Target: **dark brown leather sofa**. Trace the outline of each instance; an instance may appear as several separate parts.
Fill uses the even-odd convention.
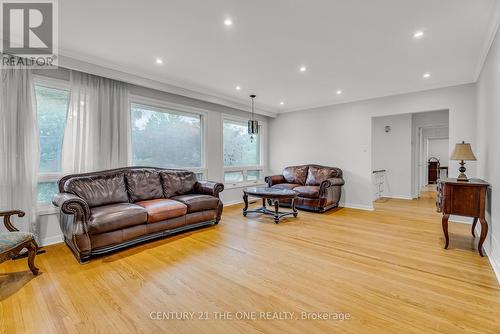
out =
[[[54,197],[53,204],[61,208],[60,223],[66,244],[70,247],[77,259],[82,263],[88,261],[91,256],[101,254],[151,239],[202,226],[216,224],[220,221],[223,207],[219,194],[224,188],[223,184],[205,181],[197,181],[195,174],[189,171],[143,167],[128,167],[91,173],[64,176],[58,183],[60,193]]]
[[[296,208],[321,212],[337,207],[341,196],[341,189],[345,182],[342,177],[342,169],[311,164],[309,165],[291,166],[284,169],[281,175],[266,176],[265,180],[269,187],[285,189],[292,189],[298,193],[298,197],[296,200]],[[279,204],[285,206],[290,206],[291,202],[284,201]]]

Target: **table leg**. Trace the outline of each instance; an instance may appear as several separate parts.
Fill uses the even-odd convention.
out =
[[[474,218],[471,230],[472,236],[475,237],[475,229],[478,219],[478,217],[474,217]]]
[[[449,214],[445,214],[442,218],[442,225],[443,231],[445,238],[445,244],[444,249],[447,249],[449,244],[448,226]]]
[[[248,195],[245,193],[243,196],[243,198],[245,206],[243,209],[243,215],[246,216],[247,216],[248,202]]]
[[[277,225],[279,222],[279,202],[280,201],[276,200],[274,202],[275,210],[274,221]]]
[[[295,198],[293,199],[292,200],[292,206],[293,216],[296,217],[297,217],[298,213],[298,210],[296,208],[296,202]]]
[[[479,241],[478,248],[479,252],[482,257],[484,256],[482,247],[485,240],[486,236],[488,232],[488,226],[487,221],[483,218],[480,219],[481,227],[481,233]]]

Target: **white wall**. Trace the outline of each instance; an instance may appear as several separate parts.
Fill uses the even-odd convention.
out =
[[[497,31],[496,37],[491,47],[477,84],[477,108],[478,112],[477,131],[477,146],[474,151],[478,160],[477,175],[487,181],[491,184],[491,191],[488,202],[487,209],[487,218],[490,228],[488,237],[485,243],[485,248],[488,254],[490,260],[500,281],[500,201],[499,197],[500,181],[500,68],[500,35]]]
[[[412,153],[411,155],[412,139],[411,133],[412,125],[412,114],[397,115],[380,117],[374,117],[372,124],[372,170],[378,170],[385,169],[384,191],[383,196],[388,197],[411,199],[412,182],[411,175]],[[390,132],[385,131],[385,126],[390,126]]]
[[[449,142],[448,138],[443,139],[435,138],[428,138],[427,141],[428,146],[427,149],[427,160],[432,157],[439,159],[441,166],[448,166],[449,158]]]
[[[438,110],[449,110],[450,142],[466,141],[471,142],[474,150],[476,139],[476,92],[474,84],[470,84],[445,88],[331,106],[283,114],[270,121],[270,168],[273,173],[279,173],[284,166],[307,163],[316,163],[343,168],[346,182],[341,203],[347,206],[372,209],[372,199],[371,178],[372,164],[371,143],[372,117]],[[471,177],[476,174],[475,163],[469,163],[468,173]],[[451,165],[450,175],[458,174],[458,166]]]

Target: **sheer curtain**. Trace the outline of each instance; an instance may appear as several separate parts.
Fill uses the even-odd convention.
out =
[[[37,186],[39,159],[39,145],[33,76],[30,69],[6,68],[0,70],[1,75],[0,86],[0,210],[8,210],[17,209],[25,211],[26,215],[21,219],[16,219],[16,225],[20,230],[33,232],[38,238],[37,211]]]
[[[66,127],[64,137],[62,155],[62,165],[64,173],[79,173],[126,166],[129,162],[131,142],[130,114],[128,104],[128,89],[125,83],[72,70],[71,77],[71,93]]]

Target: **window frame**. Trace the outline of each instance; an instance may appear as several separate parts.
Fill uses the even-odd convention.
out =
[[[229,114],[222,114],[221,121],[221,137],[222,159],[221,163],[223,168],[223,183],[230,188],[239,187],[249,185],[264,184],[263,179],[252,180],[248,181],[248,171],[258,170],[262,174],[264,174],[266,167],[266,153],[265,149],[266,147],[265,143],[267,139],[266,135],[267,122],[259,120],[259,165],[226,166],[224,164],[224,125],[225,121],[247,124],[249,119],[242,117]],[[225,172],[242,172],[243,176],[243,181],[237,182],[225,182]]]
[[[53,89],[61,90],[65,90],[69,93],[68,106],[69,110],[69,106],[71,95],[71,85],[70,81],[49,77],[47,77],[35,74],[33,77],[33,87],[37,86],[41,86]],[[56,182],[63,177],[64,173],[63,170],[59,172],[38,172],[37,183],[52,182]],[[50,209],[54,207],[51,202],[37,202],[37,205],[40,211],[50,213]],[[37,122],[38,120],[38,109],[37,111]],[[66,123],[67,121],[67,115],[66,117]]]
[[[200,116],[201,126],[201,137],[202,141],[201,146],[201,167],[175,167],[172,169],[182,169],[202,174],[205,180],[207,177],[208,171],[206,158],[207,156],[207,128],[208,112],[204,109],[178,104],[152,98],[150,98],[134,94],[129,94],[129,111],[130,117],[132,112],[132,105],[135,104],[156,109],[164,109],[166,113],[172,113],[182,115],[187,115],[189,116],[196,115]],[[133,156],[132,133],[132,124],[131,122],[130,138],[131,142],[129,155],[130,157],[129,165],[133,166]],[[162,112],[161,110],[157,112]]]

